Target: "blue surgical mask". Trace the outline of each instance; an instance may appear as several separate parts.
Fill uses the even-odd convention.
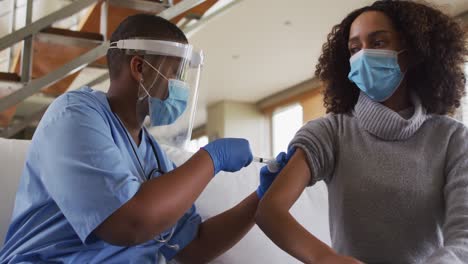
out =
[[[157,98],[151,97],[145,87],[141,84],[142,87],[146,92],[149,99],[149,114],[151,126],[160,126],[169,125],[175,122],[184,112],[186,108],[189,95],[189,89],[187,83],[179,80],[173,79],[168,79],[168,88],[169,96],[164,100]]]
[[[168,97],[164,100],[152,97],[149,92],[153,87],[156,82],[157,78],[156,76],[148,90],[143,84],[143,79],[140,80],[140,86],[145,91],[146,95],[139,98],[140,101],[148,98],[149,114],[151,126],[161,126],[173,124],[184,112],[187,106],[187,102],[189,97],[189,87],[187,83],[176,79],[169,79],[161,73],[158,69],[151,65],[148,61],[144,60],[151,68],[167,80],[168,86]]]
[[[383,102],[390,98],[398,88],[403,79],[404,75],[401,71],[398,61],[398,56],[402,51],[398,52],[391,50],[367,49],[362,49],[351,57],[350,60],[351,69],[348,76],[348,79],[353,82],[371,99],[378,102]]]

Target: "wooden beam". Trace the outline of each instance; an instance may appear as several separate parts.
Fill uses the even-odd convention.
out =
[[[317,79],[313,78],[300,83],[287,89],[267,97],[257,102],[257,106],[259,110],[266,114],[270,114],[276,109],[293,103],[298,102],[303,98],[314,95],[320,92],[320,90],[321,84]]]

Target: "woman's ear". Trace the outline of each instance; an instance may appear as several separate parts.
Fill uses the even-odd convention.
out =
[[[141,57],[137,56],[133,56],[130,61],[130,72],[132,77],[136,82],[140,82],[142,80],[143,76],[142,72],[143,70],[143,60]]]

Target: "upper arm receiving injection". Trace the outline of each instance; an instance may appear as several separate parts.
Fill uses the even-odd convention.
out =
[[[306,155],[302,149],[298,148],[297,150],[275,180],[263,199],[265,203],[272,202],[276,204],[275,200],[281,199],[280,204],[289,208],[290,208],[299,197],[307,186],[310,181],[310,171],[306,159]]]

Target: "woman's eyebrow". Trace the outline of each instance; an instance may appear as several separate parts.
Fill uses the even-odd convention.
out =
[[[349,38],[348,45],[355,42],[359,42],[359,36],[358,36],[351,38],[350,40]]]
[[[377,30],[368,34],[368,38],[373,38],[377,36],[377,35],[384,34],[390,34],[391,32],[387,30]],[[359,40],[359,36],[355,36],[351,38],[350,38],[348,42],[348,45],[354,42],[358,42]]]
[[[387,30],[379,30],[372,32],[368,34],[369,39],[370,38],[373,38],[377,36],[377,35],[386,34],[390,34],[391,32]]]

